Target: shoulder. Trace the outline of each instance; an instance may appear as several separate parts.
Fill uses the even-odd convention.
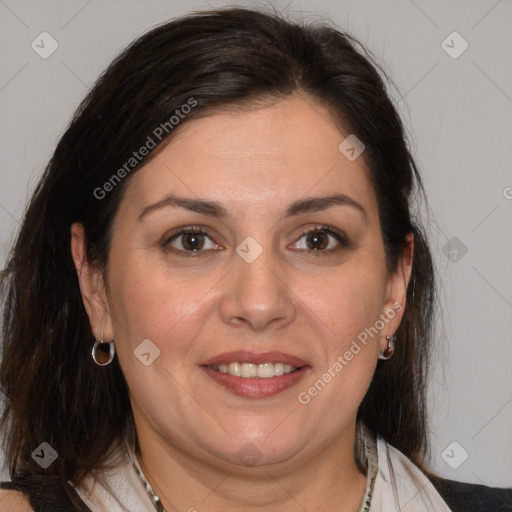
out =
[[[460,482],[435,476],[429,476],[432,483],[442,497],[454,512],[462,511],[467,512],[485,512],[487,511],[512,512],[512,488],[502,488],[490,487],[483,485]]]
[[[24,494],[19,491],[11,489],[0,488],[0,512],[33,512],[28,500]]]

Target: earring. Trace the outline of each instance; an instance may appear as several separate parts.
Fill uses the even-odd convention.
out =
[[[108,342],[104,342],[103,337],[103,331],[102,333],[101,341],[95,341],[92,350],[92,357],[95,363],[100,366],[106,366],[110,364],[114,358],[115,352],[114,340]]]
[[[379,353],[379,359],[384,360],[388,360],[393,355],[394,351],[394,343],[396,339],[394,335],[392,336],[386,336],[387,344],[387,348],[383,351]]]

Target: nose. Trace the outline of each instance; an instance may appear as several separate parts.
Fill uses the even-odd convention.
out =
[[[234,267],[229,276],[229,281],[222,299],[220,310],[222,320],[228,324],[238,326],[246,325],[255,331],[261,332],[271,328],[277,329],[282,328],[292,323],[296,315],[296,309],[293,292],[288,283],[278,259],[270,250],[265,250],[253,263],[248,263],[238,256],[234,254]]]

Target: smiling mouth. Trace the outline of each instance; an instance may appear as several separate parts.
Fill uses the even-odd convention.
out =
[[[262,363],[258,364],[233,362],[228,364],[208,365],[204,365],[200,367],[206,374],[218,384],[235,394],[244,398],[258,399],[270,397],[278,394],[298,384],[304,377],[310,373],[311,369],[309,365],[298,367],[282,363]],[[235,374],[230,373],[230,366],[232,372]]]
[[[266,379],[277,377],[296,372],[301,367],[297,367],[280,362],[268,362],[260,364],[257,364],[234,362],[227,364],[209,365],[205,366],[211,370],[241,378]]]
[[[236,395],[246,398],[260,399],[276,395],[294,386],[311,372],[311,366],[307,361],[291,354],[278,351],[257,352],[245,350],[222,353],[205,361],[199,366],[212,380]]]

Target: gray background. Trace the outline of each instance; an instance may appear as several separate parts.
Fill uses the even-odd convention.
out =
[[[449,1],[396,0],[392,1],[293,1],[273,1],[273,5],[291,15],[302,15],[307,22],[327,17],[365,43],[383,64],[397,87],[393,92],[411,136],[411,146],[422,171],[430,204],[430,225],[432,248],[443,284],[441,297],[444,320],[438,335],[442,348],[437,355],[431,395],[433,467],[443,475],[456,480],[500,486],[512,486],[512,139],[512,31],[512,4],[511,0]],[[0,0],[0,265],[5,263],[6,252],[24,210],[26,201],[76,106],[101,72],[124,46],[154,25],[196,9],[224,6],[229,2],[55,0],[40,1]],[[48,59],[42,59],[30,46],[43,30],[49,32],[60,46]],[[441,44],[454,30],[468,42],[469,48],[456,59],[449,56]],[[462,49],[461,40],[450,38],[446,42],[453,52]],[[236,5],[254,6],[259,3],[246,1]]]

